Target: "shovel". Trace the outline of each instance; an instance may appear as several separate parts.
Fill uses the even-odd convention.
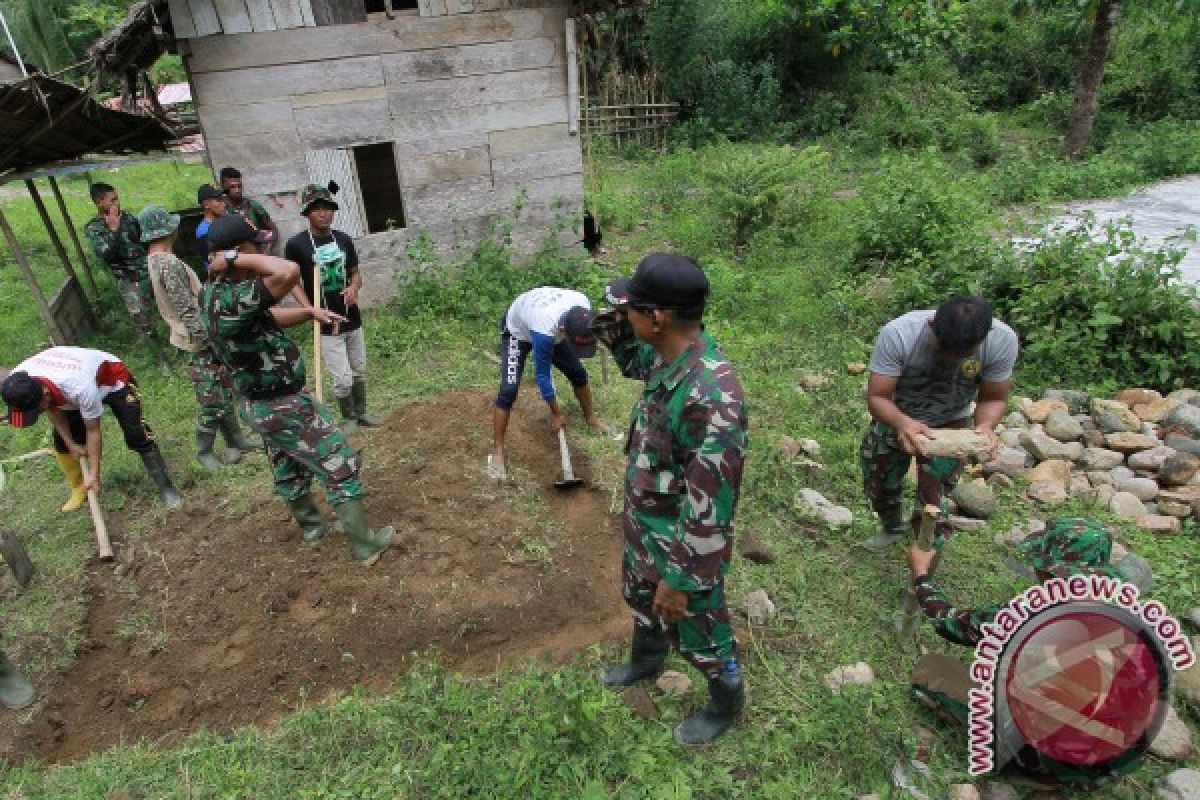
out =
[[[558,436],[563,475],[561,479],[554,484],[557,489],[564,490],[574,489],[583,485],[583,481],[575,477],[573,470],[569,451],[564,431],[561,428],[558,432]]]
[[[13,574],[19,586],[23,588],[29,584],[34,571],[34,567],[25,547],[17,535],[9,533],[0,533],[0,556],[9,567]]]
[[[896,621],[897,632],[902,642],[908,642],[913,639],[923,615],[911,585],[905,590],[903,607]],[[934,537],[937,523],[941,517],[942,511],[940,507],[926,504],[921,513],[921,521],[916,544],[921,550],[929,551],[934,549]],[[935,557],[930,569],[930,575],[935,570],[939,559]]]

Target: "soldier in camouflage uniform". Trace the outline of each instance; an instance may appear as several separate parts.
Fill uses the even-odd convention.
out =
[[[90,195],[99,213],[85,225],[84,233],[97,257],[112,274],[127,310],[136,327],[144,334],[161,365],[168,366],[165,356],[159,343],[152,310],[154,299],[140,227],[135,217],[121,209],[118,194],[110,184],[97,183],[90,186]]]
[[[962,428],[971,426],[997,443],[994,429],[1005,410],[1018,348],[1016,333],[1002,322],[993,320],[991,306],[980,297],[954,296],[936,310],[913,311],[889,322],[879,333],[871,360],[866,399],[872,420],[861,446],[860,459],[866,493],[881,522],[881,531],[862,545],[880,551],[918,526],[920,509],[927,505],[943,507],[961,472],[962,463],[956,459],[924,456],[915,437],[936,428]],[[904,516],[904,480],[914,455],[918,462],[917,501],[909,519]],[[950,533],[944,514],[935,531],[940,544]],[[971,403],[976,407],[971,420]]]
[[[1112,535],[1100,522],[1085,518],[1058,517],[1048,521],[1046,531],[1025,540],[1018,551],[1032,569],[1028,575],[1043,583],[1052,578],[1068,578],[1074,575],[1106,575],[1137,585],[1143,594],[1152,589],[1153,577],[1148,563],[1138,555],[1129,552],[1118,564],[1111,563]],[[984,638],[984,626],[992,623],[1007,604],[996,604],[974,608],[957,608],[934,582],[930,573],[936,551],[925,551],[914,544],[907,553],[915,593],[924,616],[929,619],[938,635],[955,644],[973,648]],[[913,671],[912,688],[917,700],[948,721],[965,726],[969,719],[969,691],[973,685],[967,663],[948,655],[928,654],[921,657]],[[1075,767],[1040,755],[1034,748],[1027,746],[1018,753],[1011,766],[1018,778],[1037,784],[1096,785],[1096,776],[1085,776]],[[1109,775],[1098,779],[1101,783],[1132,771],[1140,763],[1141,753],[1133,751],[1128,758],[1116,760]]]
[[[203,302],[210,340],[217,357],[230,369],[241,408],[252,428],[263,436],[271,463],[276,493],[285,501],[302,530],[305,543],[315,544],[326,534],[326,525],[311,496],[310,487],[314,475],[324,484],[326,495],[352,545],[354,559],[365,565],[373,565],[389,546],[395,534],[391,525],[374,532],[368,529],[358,457],[336,425],[328,409],[318,404],[305,388],[305,367],[297,346],[283,333],[282,328],[312,320],[328,323],[340,318],[335,313],[311,307],[281,308],[276,304],[293,290],[301,278],[296,263],[256,253],[256,243],[269,241],[269,232],[256,230],[239,214],[216,219],[209,232],[212,253]]]
[[[147,206],[138,216],[142,243],[146,246],[149,273],[158,309],[170,328],[170,342],[186,354],[189,370],[200,411],[196,433],[197,459],[206,469],[215,470],[221,468],[223,462],[212,453],[217,433],[222,431],[228,448],[222,458],[227,463],[235,463],[257,446],[242,435],[234,404],[232,383],[225,367],[214,357],[200,309],[201,284],[194,271],[173,253],[180,218],[161,206]]]
[[[708,678],[710,703],[674,729],[677,742],[694,745],[710,742],[730,727],[744,706],[744,686],[723,583],[733,550],[733,526],[747,443],[747,414],[741,386],[733,369],[701,323],[709,281],[695,261],[677,255],[648,254],[631,278],[609,288],[610,296],[629,297],[626,310],[605,313],[597,319],[596,330],[625,375],[646,382],[628,434],[623,527],[626,543],[623,561],[623,594],[634,615],[631,663],[611,665],[600,676],[609,687],[626,686],[661,673],[670,644]]]

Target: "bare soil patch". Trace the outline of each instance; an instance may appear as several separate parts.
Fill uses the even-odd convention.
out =
[[[145,739],[167,744],[203,727],[222,731],[248,724],[270,724],[288,712],[359,685],[385,690],[416,656],[432,649],[457,670],[478,673],[533,655],[560,659],[588,645],[624,633],[629,623],[618,590],[620,531],[606,492],[593,488],[557,492],[558,453],[544,416],[526,403],[510,424],[510,453],[519,478],[515,485],[497,486],[486,480],[484,462],[490,440],[491,394],[467,390],[404,407],[379,428],[355,439],[363,453],[371,524],[395,523],[398,541],[376,566],[366,570],[353,562],[344,536],[333,532],[317,547],[308,549],[263,475],[244,515],[215,493],[190,492],[185,511],[170,517],[167,526],[131,543],[117,539],[121,566],[94,565],[84,643],[72,669],[40,684],[41,706],[28,726],[7,717],[0,731],[0,752],[10,760],[34,757],[54,762],[70,761],[122,741]],[[576,454],[576,472],[587,479],[592,469],[582,454]],[[125,529],[121,514],[109,521],[116,532]]]

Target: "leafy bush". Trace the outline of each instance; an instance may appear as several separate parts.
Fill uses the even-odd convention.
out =
[[[1178,264],[1184,254],[1177,248],[1150,249],[1136,239],[1129,220],[1100,228],[1091,216],[1075,228],[1055,233],[1020,256],[1012,269],[991,276],[987,294],[995,300],[998,314],[1023,334],[1025,367],[1048,382],[1069,385],[1092,385],[1102,376],[1116,376],[1126,385],[1152,386],[1167,390],[1200,383],[1200,314],[1197,290],[1181,283]]]

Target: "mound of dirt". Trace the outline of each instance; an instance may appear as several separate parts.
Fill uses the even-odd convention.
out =
[[[469,390],[403,408],[379,428],[355,439],[363,452],[371,523],[393,522],[398,532],[396,544],[372,569],[354,564],[345,537],[335,533],[308,549],[264,476],[245,515],[231,518],[222,497],[192,492],[185,511],[170,517],[169,526],[131,543],[117,541],[121,567],[95,567],[83,646],[75,666],[49,683],[41,679],[42,707],[29,726],[7,731],[7,757],[69,761],[124,740],[174,741],[202,727],[223,731],[247,724],[270,724],[287,712],[358,685],[385,690],[415,656],[433,649],[458,670],[477,672],[532,655],[558,657],[626,632],[629,622],[618,592],[620,532],[606,493],[589,487],[565,494],[551,488],[558,474],[557,447],[544,416],[529,408],[513,415],[509,438],[517,483],[500,487],[486,480],[484,462],[490,443],[491,395]],[[587,479],[590,465],[578,455],[577,472]],[[122,531],[122,518],[115,514],[111,526]]]

